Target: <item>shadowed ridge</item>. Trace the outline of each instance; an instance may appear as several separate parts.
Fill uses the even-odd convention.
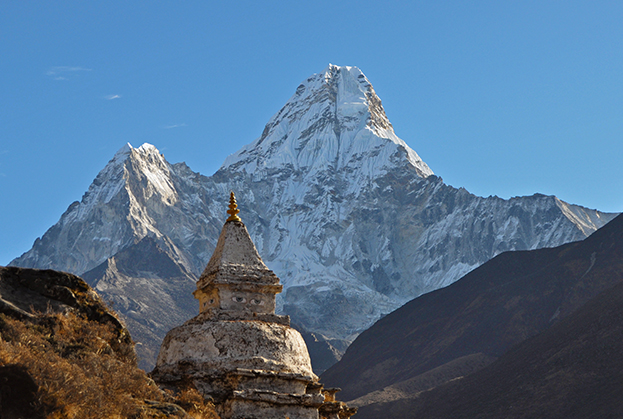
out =
[[[575,312],[540,334],[517,345],[489,366],[462,379],[453,381],[417,396],[388,403],[379,403],[360,408],[358,417],[371,419],[380,417],[395,419],[411,417],[467,419],[479,418],[496,419],[557,418],[574,419],[623,417],[623,404],[620,396],[623,391],[623,359],[620,355],[623,351],[623,341],[620,337],[623,333],[623,284],[619,284],[595,297]]]

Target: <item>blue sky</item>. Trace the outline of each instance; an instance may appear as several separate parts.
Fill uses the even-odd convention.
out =
[[[147,141],[159,148],[170,162],[184,161],[194,170],[210,176],[229,155],[261,134],[264,124],[283,105],[305,78],[324,69],[328,63],[358,66],[372,82],[397,133],[445,182],[482,196],[497,195],[505,198],[536,193],[554,194],[566,201],[606,211],[623,211],[623,1],[372,1],[257,2],[171,1],[43,2],[6,0],[0,7],[0,266],[29,249],[35,239],[56,222],[71,202],[79,200],[99,171],[126,141],[136,147]]]

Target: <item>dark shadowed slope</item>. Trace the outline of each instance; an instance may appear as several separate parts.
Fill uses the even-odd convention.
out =
[[[466,419],[485,418],[489,419],[540,418],[556,419],[623,418],[623,283],[605,291],[578,310],[544,332],[515,346],[491,365],[467,377],[453,381],[412,398],[407,398],[391,403],[372,404],[361,409],[358,418],[441,418]]]
[[[451,378],[467,374],[482,367],[488,359],[500,356],[513,345],[541,332],[576,310],[593,297],[623,280],[623,217],[619,216],[585,240],[555,248],[501,254],[450,286],[419,297],[379,321],[356,339],[340,362],[323,374],[323,382],[343,388],[342,399],[351,400],[394,385],[416,381],[418,376],[438,368],[440,378],[431,382],[429,387],[434,387]],[[426,390],[420,387],[416,391]]]

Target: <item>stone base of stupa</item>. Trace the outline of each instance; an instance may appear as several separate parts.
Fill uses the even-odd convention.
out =
[[[150,374],[161,386],[175,390],[189,386],[196,388],[204,397],[213,400],[222,419],[298,418],[303,419],[318,419],[318,409],[324,400],[317,376],[312,372],[306,346],[299,332],[284,324],[254,320],[227,320],[207,319],[207,314],[202,314],[169,332],[162,345],[155,370]]]
[[[278,393],[270,391],[255,391],[236,391],[233,398],[220,407],[222,419],[256,419],[273,418],[306,419],[319,419],[319,406],[322,405],[324,397],[320,395],[298,395]]]

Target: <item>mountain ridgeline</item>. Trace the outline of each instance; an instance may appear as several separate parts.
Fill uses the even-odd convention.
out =
[[[166,331],[196,314],[198,307],[189,297],[199,273],[203,270],[216,244],[230,189],[236,192],[242,217],[265,263],[280,277],[285,289],[278,297],[278,309],[319,339],[348,342],[383,316],[416,296],[444,287],[501,252],[555,246],[585,238],[615,216],[565,203],[553,196],[536,195],[505,200],[496,197],[482,198],[443,183],[408,145],[397,137],[369,80],[358,68],[331,66],[305,80],[281,110],[270,119],[260,137],[227,158],[221,168],[209,178],[194,172],[183,163],[170,164],[153,145],[124,146],[98,175],[80,202],[74,202],[54,225],[24,254],[11,265],[61,270],[83,275],[128,321],[129,328],[142,345],[137,348],[146,368],[153,364],[153,355]]]

